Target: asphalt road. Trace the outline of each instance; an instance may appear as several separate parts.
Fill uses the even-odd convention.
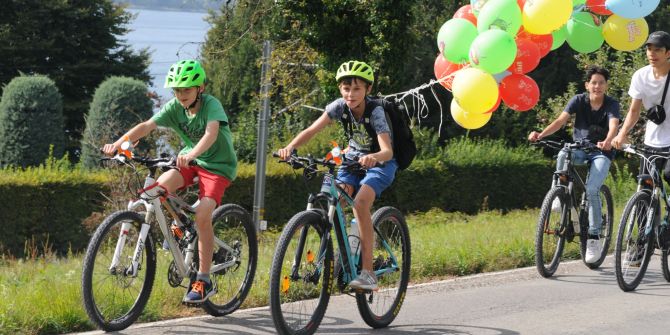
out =
[[[534,267],[411,286],[401,311],[396,319],[388,328],[376,330],[369,328],[360,317],[353,298],[346,296],[332,297],[325,317],[317,334],[473,334],[490,335],[535,334],[670,334],[670,286],[661,275],[659,258],[655,257],[651,262],[645,278],[635,292],[623,293],[617,285],[611,257],[597,270],[590,270],[580,262],[562,263],[552,280],[539,277]],[[225,317],[215,318],[207,316],[136,325],[118,334],[276,334],[268,307],[238,311]],[[102,332],[90,332],[84,334],[102,334]]]

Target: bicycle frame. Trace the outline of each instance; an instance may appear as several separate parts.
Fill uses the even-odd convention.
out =
[[[175,263],[176,268],[181,278],[186,278],[189,274],[194,256],[194,252],[198,241],[197,236],[188,244],[183,255],[181,250],[168,227],[168,220],[160,209],[162,205],[179,224],[183,226],[175,207],[182,209],[190,213],[195,213],[195,206],[189,205],[175,195],[170,194],[164,197],[160,196],[145,200],[142,196],[137,200],[130,200],[126,208],[130,211],[136,211],[143,206],[146,210],[144,223],[142,224],[130,268],[126,270],[126,275],[136,277],[141,264],[141,257],[151,225],[150,224],[153,220],[157,221],[160,230],[168,244]],[[131,223],[123,223],[109,270],[113,272],[120,261],[120,254],[126,242],[126,236],[130,228]],[[215,273],[235,264],[235,257],[231,261],[219,264],[212,264],[210,272]],[[149,168],[149,174],[145,177],[144,189],[154,184],[156,168]],[[214,244],[225,249],[229,252],[234,253],[234,249],[214,235]],[[185,234],[191,234],[187,230]],[[142,195],[147,194],[143,191]]]
[[[357,275],[357,265],[360,258],[359,253],[352,255],[347,233],[346,228],[346,217],[339,198],[343,198],[348,205],[353,207],[354,201],[345,191],[338,187],[335,175],[334,167],[330,166],[329,171],[325,173],[322,191],[315,195],[310,193],[307,209],[312,211],[314,201],[320,197],[325,197],[328,201],[328,211],[327,216],[328,220],[320,246],[318,267],[323,266],[323,261],[327,244],[330,239],[330,235],[331,227],[334,227],[336,238],[340,253],[340,258],[344,272],[344,282],[348,283],[355,279]],[[398,267],[396,258],[385,239],[380,241],[392,259],[392,264],[390,268],[379,269],[375,271],[375,276],[381,276],[386,273],[397,271]],[[293,265],[292,274],[297,277],[297,268],[302,255],[306,231],[304,227],[301,233],[299,245]],[[381,236],[377,228],[373,225],[373,229]],[[339,224],[334,223],[336,217]],[[327,193],[325,188],[327,184]]]
[[[551,187],[564,187],[568,195],[568,215],[564,217],[569,221],[561,224],[567,225],[571,219],[572,214],[569,209],[574,208],[578,216],[585,210],[587,205],[585,181],[579,174],[572,162],[573,149],[568,146],[565,146],[570,149],[567,152],[565,163],[568,168],[566,171],[555,171]],[[578,202],[576,198],[575,182],[580,190],[582,190],[581,201]],[[588,179],[588,172],[586,179]]]

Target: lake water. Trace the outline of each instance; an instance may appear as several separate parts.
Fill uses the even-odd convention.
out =
[[[164,79],[170,65],[181,59],[200,58],[200,49],[211,26],[204,20],[208,13],[193,12],[163,11],[140,9],[126,9],[130,12],[137,15],[129,26],[132,31],[123,37],[132,48],[136,50],[148,47],[151,54],[151,62],[149,70],[153,83],[150,90],[155,90],[163,99],[172,97],[171,91],[163,88]]]

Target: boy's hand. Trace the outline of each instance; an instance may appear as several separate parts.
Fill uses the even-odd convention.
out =
[[[372,168],[376,166],[378,162],[378,160],[371,154],[360,157],[358,160],[359,164],[365,168]]]
[[[288,160],[293,152],[294,148],[291,146],[285,146],[287,147],[278,150],[277,153],[282,160]]]
[[[540,138],[540,133],[535,131],[533,131],[529,134],[528,139],[531,142],[535,142],[539,140]]]
[[[188,154],[185,155],[179,155],[177,158],[176,164],[178,168],[183,168],[188,167],[190,162],[195,158]]]
[[[627,136],[624,134],[620,132],[617,136],[615,136],[613,140],[611,142],[612,146],[617,149],[621,149],[622,145],[626,143],[627,143]]]
[[[118,150],[120,146],[115,143],[111,144],[106,144],[103,146],[102,151],[105,155],[110,156],[112,156],[117,153]]]

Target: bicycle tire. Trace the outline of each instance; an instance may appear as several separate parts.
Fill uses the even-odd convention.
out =
[[[668,254],[669,250],[664,248],[661,252],[661,266],[663,275],[666,281],[670,282],[670,268],[668,262],[668,258],[669,260]]]
[[[566,203],[567,195],[564,187],[553,187],[546,195],[542,204],[539,217],[536,228],[535,241],[535,259],[536,267],[540,275],[546,278],[551,277],[555,272],[560,264],[560,260],[565,244],[565,226],[569,209]],[[561,204],[561,209],[558,213],[558,219],[555,223],[551,224],[552,212],[552,203],[557,197]],[[545,253],[550,250],[552,253]],[[550,260],[546,264],[545,260]]]
[[[277,243],[270,271],[270,284],[269,288],[271,315],[278,334],[313,334],[318,328],[324,316],[329,302],[332,277],[331,273],[333,268],[333,248],[331,239],[324,239],[325,233],[325,225],[321,215],[316,211],[303,211],[293,216],[285,227]],[[297,278],[290,279],[296,248],[304,229],[306,238]],[[318,256],[322,247],[325,242],[322,267],[319,273],[319,257],[309,258],[309,254],[316,250]],[[303,305],[313,305],[313,312],[309,315],[302,315],[308,308],[302,308]],[[316,236],[309,235],[312,231],[316,232]],[[313,278],[314,273],[319,276]]]
[[[600,238],[602,249],[599,259],[593,263],[588,263],[584,262],[585,265],[591,269],[596,269],[600,267],[606,258],[611,241],[612,232],[613,230],[613,201],[611,192],[606,185],[602,185],[600,189],[600,196],[602,204],[601,208],[602,222],[601,230],[599,238]],[[585,242],[582,248],[582,260],[585,260]]]
[[[375,261],[374,270],[390,263],[392,259],[385,247],[380,241],[385,241],[390,248],[398,251],[393,256],[398,264],[400,272],[386,275],[378,278],[379,291],[375,292],[356,292],[356,299],[359,312],[366,324],[373,328],[382,328],[387,326],[395,319],[403,304],[409,280],[411,261],[411,245],[409,231],[404,217],[400,211],[393,207],[387,206],[381,208],[375,212],[372,218],[375,234],[375,240],[373,248],[373,257]],[[384,303],[388,301],[393,301],[388,306]],[[384,304],[380,308],[379,303]]]
[[[237,267],[224,269],[219,273],[210,273],[212,281],[217,284],[218,292],[203,303],[201,307],[209,314],[213,316],[223,316],[231,313],[238,309],[246,298],[253,283],[257,265],[258,251],[256,229],[251,219],[251,215],[241,206],[234,204],[226,204],[216,209],[212,215],[212,223],[215,235],[230,246],[236,248],[243,260],[238,263]],[[213,261],[218,257],[222,258],[219,262],[224,262],[235,256],[222,249],[215,250]],[[232,281],[235,279],[241,279],[241,281]]]
[[[644,191],[639,191],[632,196],[626,204],[624,209],[619,227],[615,249],[615,272],[618,285],[625,292],[631,291],[635,289],[643,278],[650,259],[653,252],[653,236],[645,237],[644,232],[651,203],[651,197],[649,193]],[[641,255],[642,258],[639,267],[632,265],[630,261],[626,262],[623,258],[629,258],[629,254]],[[638,251],[639,246],[643,246],[644,250],[641,252]]]
[[[82,297],[85,310],[90,320],[100,328],[106,331],[118,331],[126,328],[136,321],[141,314],[151,294],[156,268],[156,258],[155,247],[150,233],[147,237],[143,254],[144,258],[138,272],[144,271],[143,276],[130,277],[125,274],[127,267],[116,267],[114,273],[108,268],[111,263],[117,241],[121,231],[121,223],[126,222],[131,223],[131,228],[125,234],[127,238],[121,259],[121,264],[131,261],[141,225],[145,219],[136,212],[126,211],[120,211],[109,215],[96,230],[88,245],[83,262],[82,281]],[[116,288],[127,289],[137,283],[139,293],[136,298],[132,295],[113,295],[112,303],[108,306],[103,303],[102,299],[106,293]],[[111,282],[108,282],[107,278],[111,278]],[[103,278],[98,278],[98,274]],[[114,312],[118,311],[118,315]]]

